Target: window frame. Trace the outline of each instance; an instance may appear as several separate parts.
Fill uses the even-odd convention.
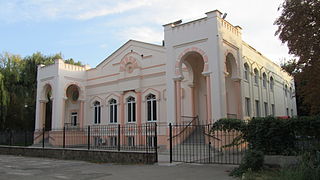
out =
[[[256,117],[261,117],[260,105],[260,101],[259,100],[255,100],[255,107],[256,113],[255,111],[256,115],[255,113]]]
[[[129,96],[126,101],[127,105],[127,122],[130,123],[135,123],[136,121],[136,98],[132,96]]]
[[[270,80],[270,89],[273,93],[274,89],[274,79],[271,75]]]
[[[245,98],[245,112],[246,116],[250,117],[251,115],[251,103],[250,98],[246,97]]]
[[[266,73],[263,73],[263,87],[266,88],[267,88],[267,78]]]
[[[153,122],[157,121],[158,117],[158,112],[157,107],[158,109],[157,99],[155,94],[154,94],[151,93],[146,96],[146,113],[147,111],[146,116],[147,122]],[[149,110],[149,105],[150,107],[150,113]]]
[[[249,67],[247,63],[244,63],[244,79],[247,81],[249,81],[249,74],[250,70],[249,72]]]
[[[113,124],[117,124],[118,122],[118,104],[116,99],[113,98],[108,101],[109,109],[109,123]]]
[[[101,105],[100,101],[96,101],[93,103],[94,109],[94,124],[101,124]]]
[[[71,118],[70,121],[70,125],[73,126],[77,126],[78,125],[77,121],[78,123],[78,112],[74,111],[72,113],[71,111],[70,118]],[[75,121],[74,119],[75,117]]]
[[[268,103],[266,102],[264,102],[264,114],[266,118],[269,114],[268,109]]]
[[[257,86],[259,86],[259,77],[260,79],[259,74],[259,72],[255,67],[254,72],[254,84]]]

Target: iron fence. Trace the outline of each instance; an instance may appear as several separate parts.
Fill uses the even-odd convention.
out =
[[[15,131],[6,131],[0,132],[0,145],[15,145],[30,146],[46,148],[60,148],[77,149],[100,150],[127,151],[136,151],[153,152],[157,153],[157,123],[148,123],[142,125],[130,124],[122,125],[118,124],[112,125],[93,125],[82,128],[75,126],[67,126],[62,129],[51,129],[49,132],[43,129],[32,131],[17,132]]]
[[[34,135],[33,131],[21,130],[7,130],[3,131],[0,131],[0,145],[20,146],[28,146],[33,144],[33,135]]]
[[[236,138],[241,137],[240,132],[236,131],[212,131],[212,125],[202,125],[189,123],[185,125],[173,125],[169,124],[169,136],[170,162],[174,161],[178,162],[199,163],[206,163],[229,164],[240,164],[241,160],[242,159],[247,148],[247,143],[243,142],[238,144],[234,144]]]

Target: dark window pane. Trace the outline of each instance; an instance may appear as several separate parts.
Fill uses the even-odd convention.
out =
[[[97,107],[95,107],[94,110],[94,123],[97,123]]]
[[[136,109],[135,104],[134,102],[132,106],[133,106],[133,111],[132,109],[133,113],[133,116],[132,119],[134,123],[136,120],[136,111],[135,113]]]
[[[151,101],[147,101],[147,120],[151,120]]]
[[[157,107],[156,100],[155,100],[151,103],[153,103],[153,120],[157,120]]]
[[[116,124],[117,120],[117,105],[113,106],[115,107],[114,110],[114,121]]]
[[[99,105],[98,110],[98,122],[100,125],[101,119],[101,107]]]
[[[128,122],[131,122],[131,103],[129,103],[128,106]]]
[[[111,123],[114,122],[113,115],[113,110],[114,106],[112,104],[110,107],[110,121]]]

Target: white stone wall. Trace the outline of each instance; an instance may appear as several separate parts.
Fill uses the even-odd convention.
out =
[[[207,102],[195,105],[200,107],[200,113],[204,116],[209,111],[211,122],[227,116],[229,110],[233,115],[236,111],[239,118],[247,118],[245,110],[245,97],[250,98],[251,106],[250,117],[256,116],[255,99],[260,101],[260,115],[264,117],[264,103],[268,103],[268,114],[271,114],[271,104],[275,104],[275,116],[287,116],[287,107],[290,115],[296,115],[295,89],[292,77],[282,71],[280,67],[262,55],[242,40],[241,33],[242,29],[238,26],[234,26],[222,18],[219,11],[206,12],[206,17],[193,21],[181,24],[170,24],[164,25],[164,35],[165,47],[152,44],[130,40],[94,68],[83,67],[65,64],[62,60],[56,60],[54,65],[38,67],[36,122],[36,129],[43,127],[40,121],[43,115],[41,103],[45,103],[44,88],[50,84],[52,88],[53,109],[52,114],[52,128],[62,128],[64,123],[69,121],[71,111],[80,112],[80,101],[84,103],[84,126],[93,124],[93,102],[97,100],[101,103],[101,124],[109,124],[109,108],[108,101],[112,98],[116,99],[119,105],[124,102],[130,95],[136,98],[141,93],[141,123],[146,123],[146,96],[150,93],[157,95],[157,118],[159,124],[176,123],[175,80],[181,80],[182,115],[192,115],[190,111],[192,107],[191,98],[191,86],[186,74],[190,73],[187,66],[179,75],[181,59],[189,52],[195,52],[201,56],[204,62],[203,76],[210,81],[201,81],[200,87],[205,87],[199,91],[201,96],[206,96],[200,101],[205,101],[210,97],[211,108],[207,109]],[[73,103],[67,100],[66,89],[71,85],[76,85],[80,92],[79,102]],[[232,74],[227,74],[226,61],[229,54],[233,59],[231,64]],[[248,64],[250,72],[248,81],[244,79],[244,63]],[[255,67],[259,73],[259,85],[254,85],[254,71]],[[263,72],[267,77],[267,87],[263,88]],[[270,77],[274,78],[274,90],[270,91]],[[118,107],[118,123],[120,123],[120,107]],[[210,84],[209,88],[211,96],[208,96],[207,84]],[[287,87],[287,96],[285,96],[285,87]],[[125,115],[123,123],[127,123]],[[227,98],[227,92],[232,93]],[[226,82],[226,77],[230,78]]]

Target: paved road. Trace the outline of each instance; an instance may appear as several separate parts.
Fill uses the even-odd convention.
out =
[[[0,179],[7,180],[13,179],[34,180],[55,180],[59,179],[63,180],[67,179],[86,180],[84,179],[101,180],[142,180],[146,179],[153,180],[200,180],[205,179],[215,180],[234,179],[228,176],[228,171],[232,170],[235,166],[219,165],[210,165],[188,164],[174,164],[162,163],[154,165],[131,165],[109,164],[100,164],[81,161],[73,161],[26,157],[16,156],[0,155]]]

